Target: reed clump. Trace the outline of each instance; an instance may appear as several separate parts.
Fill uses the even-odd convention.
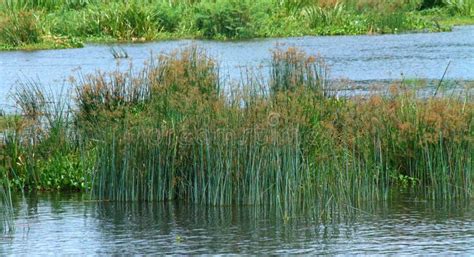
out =
[[[213,205],[268,205],[288,213],[298,208],[317,205],[322,212],[330,210],[330,205],[357,206],[367,200],[388,199],[392,191],[405,190],[432,199],[469,198],[473,196],[472,139],[473,104],[470,98],[440,97],[420,98],[403,84],[393,85],[389,94],[342,98],[332,97],[328,90],[327,71],[321,58],[308,56],[296,49],[274,50],[268,86],[251,83],[234,86],[219,81],[218,66],[203,50],[195,48],[153,58],[141,72],[98,73],[78,80],[74,108],[67,118],[56,114],[34,134],[14,133],[4,144],[3,149],[12,162],[7,166],[10,174],[29,174],[25,183],[34,185],[43,174],[52,174],[50,167],[73,162],[73,174],[90,174],[90,185],[94,196],[102,200],[127,201],[165,201],[176,200]],[[67,153],[67,160],[49,158],[42,167],[36,160],[45,160],[47,151]],[[22,108],[30,113],[42,113],[51,116],[47,110],[36,111],[31,103]],[[35,125],[40,119],[27,118]],[[23,95],[20,99],[31,99]]]
[[[13,190],[84,190],[87,186],[87,165],[90,158],[84,158],[87,153],[82,153],[77,150],[82,147],[80,139],[75,131],[70,115],[70,109],[66,100],[56,96],[52,93],[48,94],[37,84],[32,81],[19,85],[13,97],[20,112],[11,116],[1,134],[0,141],[0,167]]]
[[[79,88],[79,109],[77,116],[85,120],[100,117],[113,118],[114,122],[104,121],[109,126],[101,133],[92,133],[97,143],[97,159],[93,191],[99,198],[124,201],[141,200],[177,200],[218,205],[235,204],[259,204],[268,203],[289,208],[292,202],[307,205],[313,202],[342,202],[384,198],[394,188],[404,187],[433,198],[447,199],[472,196],[472,102],[451,98],[420,99],[400,85],[394,85],[390,94],[363,98],[336,99],[327,93],[326,71],[322,62],[294,49],[276,51],[273,59],[268,90],[252,85],[247,85],[226,94],[219,83],[216,63],[195,49],[189,50],[169,56],[161,56],[145,69],[129,86],[123,87],[122,96],[114,97],[115,81],[121,79],[119,74],[96,87],[89,84]],[[98,90],[105,90],[110,97],[100,97],[101,101],[87,103],[95,108],[84,108],[85,95]],[[138,98],[126,98],[138,91],[147,93]],[[112,104],[117,98],[121,104]],[[119,109],[120,116],[114,116]]]

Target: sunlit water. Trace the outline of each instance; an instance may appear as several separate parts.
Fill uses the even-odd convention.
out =
[[[29,196],[16,202],[15,215],[16,230],[12,233],[4,235],[0,242],[0,255],[59,254],[217,254],[239,253],[281,254],[288,253],[342,254],[474,254],[474,210],[471,203],[456,204],[448,203],[437,204],[403,197],[389,203],[373,203],[370,208],[356,211],[355,216],[349,220],[342,219],[333,223],[322,225],[309,215],[303,215],[288,219],[282,217],[273,212],[260,211],[256,208],[248,207],[209,207],[181,204],[135,204],[99,203],[86,200],[88,196],[77,194],[67,195],[47,194],[38,196]]]
[[[391,35],[363,36],[334,36],[285,38],[267,39],[235,42],[195,41],[188,40],[155,42],[143,44],[121,44],[131,58],[121,61],[121,67],[126,68],[131,61],[137,69],[149,58],[151,54],[165,53],[194,44],[206,49],[208,53],[220,62],[222,76],[237,79],[240,75],[243,67],[268,67],[272,51],[278,44],[282,48],[293,46],[312,54],[324,57],[330,68],[331,78],[358,81],[389,80],[407,78],[440,79],[449,63],[446,79],[461,80],[474,80],[474,26],[456,27],[452,32],[438,33],[422,33]],[[37,81],[55,90],[68,85],[67,79],[80,73],[87,74],[98,70],[107,71],[115,70],[117,62],[112,56],[109,45],[89,45],[79,49],[53,50],[26,52],[22,51],[0,52],[0,105],[11,105],[12,101],[5,98],[18,81],[32,80]]]

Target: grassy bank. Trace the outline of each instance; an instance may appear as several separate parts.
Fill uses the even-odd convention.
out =
[[[90,190],[97,199],[121,201],[160,201],[175,200],[214,205],[246,204],[255,205],[269,204],[290,212],[295,206],[309,206],[317,202],[323,207],[335,203],[356,205],[365,201],[389,198],[389,192],[400,190],[420,194],[430,199],[463,199],[473,197],[472,137],[473,105],[468,91],[461,97],[454,96],[421,98],[405,84],[394,84],[387,94],[358,97],[336,98],[328,88],[326,70],[323,61],[293,49],[274,52],[269,83],[264,85],[250,75],[239,85],[224,85],[219,81],[216,63],[198,49],[191,48],[174,54],[155,58],[139,73],[123,72],[85,76],[77,81],[74,109],[65,101],[53,101],[33,84],[20,88],[15,97],[23,117],[9,130],[0,146],[0,165],[14,188],[24,190]]]
[[[147,41],[152,40],[188,38],[227,39],[242,39],[260,37],[277,37],[311,35],[333,35],[391,33],[426,30],[431,31],[448,30],[452,24],[474,24],[473,1],[453,0],[436,1],[432,0],[419,0],[365,1],[345,0],[338,1],[326,0],[313,1],[277,0],[238,1],[234,0],[202,0],[198,1],[138,0],[127,1],[67,0],[56,1],[48,0],[35,1],[27,0],[2,0],[0,6],[0,50],[80,47],[85,42]]]

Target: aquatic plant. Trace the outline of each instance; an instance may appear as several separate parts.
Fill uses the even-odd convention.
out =
[[[13,211],[12,200],[9,187],[8,182],[3,176],[4,172],[0,169],[0,172],[2,172],[0,179],[0,231],[3,232],[10,231],[14,228],[12,219],[13,217]]]
[[[111,47],[110,50],[111,53],[114,58],[114,59],[118,59],[127,58],[129,57],[127,52],[126,51],[126,50],[121,47]]]
[[[0,151],[0,232],[9,231],[13,229],[13,222],[12,220],[13,216],[12,214],[13,210],[11,194],[10,189],[10,181],[7,176],[7,171],[5,166],[3,165],[6,161],[9,156],[4,154]],[[0,129],[0,149],[4,143],[2,137],[2,132]]]
[[[116,79],[99,79],[106,82],[94,90],[94,84],[87,84],[79,93],[80,106],[98,106],[90,109],[98,111],[84,115],[85,119],[99,116],[107,125],[107,129],[98,133],[88,132],[98,142],[93,193],[101,199],[128,201],[183,200],[214,205],[245,204],[269,204],[287,210],[292,210],[292,202],[307,206],[315,202],[324,203],[359,202],[369,199],[388,197],[388,192],[407,181],[412,184],[409,188],[428,197],[446,199],[472,197],[471,143],[469,137],[472,132],[472,104],[454,99],[419,99],[401,85],[393,85],[391,95],[360,99],[356,98],[334,99],[325,92],[324,70],[319,62],[294,49],[287,51],[275,51],[271,73],[270,94],[254,88],[235,89],[230,96],[222,94],[216,81],[217,75],[207,57],[185,52],[171,57],[161,56],[158,65],[149,68],[136,80],[127,79],[131,84],[125,88],[146,88],[147,95],[139,101],[119,97],[121,105],[113,104],[113,93],[99,101],[83,101],[94,96],[80,97],[93,92],[113,92],[121,75],[115,73]],[[190,62],[189,56],[196,56]]]
[[[48,94],[36,83],[30,81],[19,85],[13,97],[21,113],[10,116],[1,137],[2,141],[0,145],[0,156],[3,156],[0,165],[5,171],[5,176],[10,182],[10,186],[15,189],[24,190],[72,190],[85,189],[87,185],[87,169],[88,159],[81,159],[78,150],[81,146],[73,129],[73,124],[70,118],[71,112],[68,105],[69,102],[56,95]]]
[[[321,57],[309,56],[308,58],[305,53],[295,48],[290,48],[284,52],[280,49],[274,50],[271,65],[270,89],[273,94],[281,91],[285,92],[292,91],[301,87],[305,88],[316,93],[321,93],[323,96],[327,94],[326,90],[328,89],[328,69]]]
[[[0,150],[10,161],[3,165],[13,186],[22,188],[55,189],[87,189],[90,184],[92,195],[100,200],[129,201],[167,201],[176,200],[209,205],[256,205],[279,209],[284,213],[291,213],[297,209],[314,208],[327,213],[335,206],[357,206],[368,200],[388,199],[393,191],[402,190],[431,199],[449,200],[473,198],[472,137],[473,104],[468,93],[463,99],[452,96],[420,97],[404,83],[394,84],[387,93],[358,97],[335,98],[329,93],[324,62],[318,57],[311,57],[295,49],[275,50],[271,64],[268,84],[222,85],[215,61],[200,49],[192,48],[151,59],[140,72],[118,71],[107,74],[99,73],[79,78],[76,82],[75,109],[51,109],[52,105],[40,99],[51,99],[30,86],[17,93],[17,102],[24,112],[18,128],[7,134]]]

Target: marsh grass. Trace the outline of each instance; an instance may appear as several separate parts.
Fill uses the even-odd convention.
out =
[[[469,0],[446,0],[442,2],[444,3],[445,7],[451,15],[473,16],[474,16],[474,2]]]
[[[233,0],[167,1],[134,0],[128,1],[62,0],[58,1],[5,0],[0,3],[0,20],[1,24],[0,39],[2,49],[53,47],[58,48],[81,46],[83,41],[106,42],[129,41],[133,42],[175,38],[201,38],[227,40],[260,37],[270,37],[315,35],[390,33],[425,30],[434,31],[446,30],[450,27],[438,25],[439,16],[454,23],[461,17],[465,18],[462,22],[472,22],[472,1],[450,0],[429,7],[418,0],[403,0],[383,1],[373,0],[355,1],[351,0],[335,1],[331,0],[311,1],[276,0],[239,1]]]
[[[37,19],[39,18],[35,12],[29,11],[22,11],[15,13],[9,13],[4,16],[0,16],[0,44],[6,44],[14,46],[19,46],[27,44],[38,43],[41,41],[41,33],[40,29],[37,24]]]
[[[152,58],[141,72],[116,72],[82,77],[76,83],[75,107],[64,117],[57,111],[51,112],[36,100],[47,99],[30,87],[17,95],[19,106],[23,106],[25,119],[32,123],[21,130],[8,136],[3,149],[10,160],[17,160],[6,165],[10,178],[24,177],[24,186],[43,185],[45,174],[55,175],[56,166],[67,174],[80,174],[90,182],[92,195],[101,200],[126,201],[179,201],[210,205],[256,205],[277,209],[289,216],[297,210],[316,208],[322,216],[331,217],[337,208],[353,209],[367,201],[389,199],[392,191],[406,191],[430,199],[449,200],[473,197],[472,138],[473,105],[470,96],[442,96],[421,98],[403,82],[392,85],[388,93],[365,96],[333,97],[327,92],[326,68],[320,58],[308,56],[296,49],[274,50],[267,90],[262,85],[251,83],[235,88],[220,81],[216,63],[202,50],[190,48],[175,53]],[[34,118],[40,114],[51,119]],[[59,180],[59,186],[70,182]]]
[[[13,115],[2,133],[0,144],[0,163],[5,172],[5,176],[10,182],[10,186],[17,190],[80,190],[87,188],[87,181],[86,160],[81,160],[77,149],[81,146],[73,129],[74,125],[71,120],[69,102],[63,98],[67,95],[49,93],[38,84],[32,81],[19,84],[13,97],[19,110],[18,114]]]
[[[98,1],[92,0],[2,0],[0,3],[5,9],[12,11],[30,10],[37,9],[51,11],[58,9],[77,9],[82,8],[92,3],[98,3]]]
[[[97,159],[93,190],[94,194],[101,199],[125,201],[152,201],[177,200],[214,205],[248,204],[253,205],[270,204],[290,213],[294,205],[357,203],[372,199],[386,199],[393,188],[409,189],[430,198],[448,199],[472,197],[472,141],[472,104],[469,99],[443,98],[419,99],[402,84],[393,85],[388,95],[357,98],[336,99],[325,93],[326,83],[323,63],[294,49],[275,51],[269,83],[270,95],[258,89],[235,91],[230,96],[222,93],[213,64],[207,57],[188,50],[171,57],[161,56],[158,61],[130,85],[124,87],[126,92],[133,92],[136,86],[148,94],[138,100],[121,96],[100,97],[100,101],[86,101],[79,106],[94,106],[96,113],[84,115],[85,120],[98,116],[108,126],[104,133],[96,133],[93,139],[97,141]],[[116,88],[115,80],[125,81],[117,73],[114,78],[96,88],[91,83],[79,89],[79,101],[90,99],[99,88],[103,92],[113,92]],[[121,99],[120,105],[112,104],[114,99]],[[78,114],[83,114],[86,108],[81,108]],[[103,127],[98,122],[92,127]]]

